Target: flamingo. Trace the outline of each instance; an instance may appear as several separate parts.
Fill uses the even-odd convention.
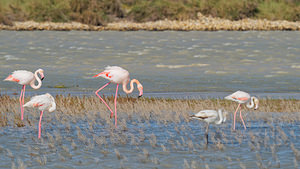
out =
[[[240,103],[239,104],[234,114],[234,131],[235,129],[236,114],[239,108],[240,108],[240,117],[241,119],[245,130],[247,129],[243,119],[242,117],[241,110],[241,104],[243,104],[248,103],[245,105],[249,108],[253,108],[253,106],[255,111],[257,109],[259,104],[259,100],[255,97],[254,96],[250,97],[250,94],[247,93],[242,91],[236,91],[236,92],[230,95],[225,97],[225,99],[233,101]]]
[[[219,125],[220,124],[224,123],[226,121],[227,111],[223,111],[220,109],[219,108],[218,112],[214,110],[203,110],[199,112],[194,115],[190,116],[191,118],[203,121],[205,121],[207,124],[205,135],[206,137],[206,144],[208,144],[208,131],[210,123],[214,123]]]
[[[41,81],[44,79],[44,71],[41,69],[37,69],[34,74],[32,72],[24,70],[19,70],[12,72],[13,73],[3,80],[5,81],[9,81],[18,82],[18,84],[22,85],[22,87],[20,97],[19,99],[21,112],[21,120],[23,120],[24,107],[23,109],[24,102],[25,90],[26,85],[30,85],[33,89],[38,89],[41,87],[42,83]],[[38,82],[38,85],[35,85],[35,80],[39,81]],[[38,77],[38,73],[40,74],[41,78]]]
[[[47,110],[49,112],[53,112],[56,108],[56,104],[54,99],[51,94],[47,93],[43,95],[39,95],[32,97],[30,101],[23,105],[23,107],[39,107],[37,108],[41,111],[40,114],[39,126],[38,137],[40,140],[41,134],[41,122],[43,114],[43,112]]]
[[[139,91],[139,96],[140,98],[143,94],[143,87],[141,83],[136,79],[132,79],[131,82],[130,79],[129,72],[126,70],[118,66],[107,66],[104,71],[92,77],[101,77],[106,79],[110,81],[109,82],[97,90],[95,93],[102,101],[107,107],[110,111],[111,113],[110,117],[114,116],[113,115],[113,112],[109,106],[107,104],[100,96],[98,93],[104,88],[112,82],[113,83],[117,84],[115,98],[114,102],[115,106],[115,127],[117,127],[117,96],[119,83],[123,85],[123,91],[127,94],[132,93],[134,89],[134,85],[132,84],[136,83]],[[130,88],[128,91],[127,86],[127,85],[129,82],[130,81]]]

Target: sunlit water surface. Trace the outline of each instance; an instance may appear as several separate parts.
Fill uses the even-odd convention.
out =
[[[44,68],[46,76],[42,88],[34,93],[49,91],[56,92],[67,91],[67,93],[90,94],[108,81],[91,77],[103,70],[108,65],[118,65],[128,70],[131,74],[131,78],[136,78],[141,81],[144,86],[145,96],[154,96],[158,93],[162,95],[190,92],[198,92],[198,98],[203,91],[203,96],[222,97],[231,92],[238,90],[243,90],[263,96],[288,97],[299,97],[300,69],[300,32],[278,32],[274,31],[266,32],[176,32],[171,31],[159,32],[148,32],[144,31],[132,32],[116,32],[112,31],[98,32],[75,31],[65,32],[47,31],[30,32],[0,31],[0,77],[4,78],[14,70],[23,69],[33,71],[39,68]],[[2,93],[19,92],[20,86],[7,82],[1,82],[0,88]],[[115,85],[103,90],[104,93],[114,94]],[[65,90],[57,89],[62,86]],[[194,94],[181,94],[187,96]],[[205,95],[205,91],[210,93]]]

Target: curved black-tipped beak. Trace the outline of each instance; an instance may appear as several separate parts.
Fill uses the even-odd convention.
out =
[[[144,95],[139,95],[138,98],[140,98]]]
[[[43,77],[40,79],[43,80],[45,78]]]

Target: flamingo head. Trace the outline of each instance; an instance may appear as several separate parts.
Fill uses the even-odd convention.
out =
[[[223,122],[226,122],[228,113],[227,111],[223,109]]]
[[[143,94],[143,88],[142,84],[138,84],[137,87],[139,91],[139,96],[137,97],[141,97]]]
[[[255,106],[254,110],[257,110],[259,105],[259,100],[255,97],[253,97],[253,99]]]
[[[38,69],[37,71],[40,75],[41,76],[41,80],[45,79],[44,78],[44,70],[42,69]]]

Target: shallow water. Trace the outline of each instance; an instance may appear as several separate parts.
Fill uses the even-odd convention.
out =
[[[137,118],[129,119],[125,116],[120,116],[121,121],[127,120],[125,126],[123,122],[120,122],[117,130],[114,129],[112,119],[111,123],[107,123],[103,120],[96,118],[94,122],[87,118],[73,118],[66,121],[61,119],[57,120],[54,114],[45,114],[42,129],[42,140],[37,140],[37,132],[38,114],[34,115],[27,113],[29,119],[36,121],[35,125],[31,126],[25,122],[26,127],[21,128],[5,127],[0,129],[0,168],[10,168],[13,166],[32,168],[95,168],[99,167],[104,168],[205,168],[205,164],[212,168],[240,168],[241,165],[247,168],[257,168],[261,164],[266,167],[271,168],[276,168],[279,166],[282,168],[297,168],[299,158],[294,152],[292,145],[298,152],[300,148],[299,138],[300,134],[298,128],[300,124],[298,121],[292,123],[288,123],[281,120],[285,113],[273,113],[274,122],[268,121],[269,122],[251,118],[251,114],[247,114],[248,121],[246,123],[248,128],[245,132],[240,122],[237,122],[237,129],[235,133],[231,129],[231,119],[226,123],[219,126],[211,125],[209,135],[209,145],[205,146],[204,130],[205,132],[205,124],[194,120],[177,122],[162,122]],[[290,116],[299,116],[295,113],[291,113]]]
[[[238,90],[243,90],[252,93],[284,93],[277,96],[289,93],[299,93],[300,71],[299,55],[300,51],[300,32],[258,32],[254,31],[248,32],[175,32],[171,31],[157,32],[147,32],[143,31],[133,32],[116,32],[112,31],[100,32],[87,32],[81,31],[60,32],[52,31],[28,32],[0,31],[0,77],[5,78],[12,70],[24,69],[33,71],[39,68],[44,68],[46,76],[41,91],[54,91],[59,87],[63,87],[69,92],[94,91],[108,81],[91,77],[100,72],[108,65],[116,65],[126,68],[131,74],[131,78],[138,78],[144,86],[145,95],[153,93],[202,92],[216,93],[221,92],[232,92]],[[20,86],[7,82],[1,82],[0,88],[2,92],[19,92]],[[113,94],[116,86],[112,86],[102,92]]]

